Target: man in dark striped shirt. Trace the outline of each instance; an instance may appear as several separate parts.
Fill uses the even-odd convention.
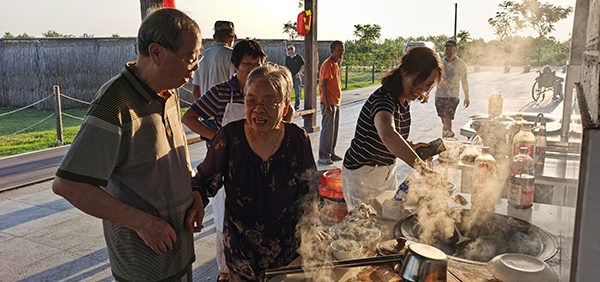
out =
[[[397,190],[396,169],[396,158],[400,158],[413,168],[422,167],[421,173],[433,173],[418,156],[414,149],[429,145],[425,143],[414,144],[407,140],[409,134],[411,121],[410,114],[410,102],[418,99],[423,102],[434,84],[440,79],[443,72],[443,67],[437,54],[427,47],[415,47],[402,57],[401,65],[382,78],[382,86],[373,93],[364,104],[359,116],[354,137],[349,148],[346,152],[342,172],[342,185],[344,197],[349,211],[362,203],[368,203],[385,190]]]

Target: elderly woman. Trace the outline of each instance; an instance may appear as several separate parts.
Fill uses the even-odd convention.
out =
[[[213,138],[210,148],[205,159],[198,167],[198,173],[192,181],[192,185],[202,196],[204,204],[221,188],[214,184],[223,181],[227,196],[225,200],[224,245],[230,281],[261,281],[265,279],[263,270],[287,265],[297,257],[296,250],[300,243],[295,234],[295,227],[299,218],[299,198],[309,192],[307,180],[302,178],[303,174],[316,169],[309,138],[306,132],[295,124],[283,122],[282,118],[287,112],[290,102],[290,96],[293,86],[291,75],[287,69],[276,65],[268,65],[253,70],[248,77],[245,89],[245,107],[246,119],[230,123],[220,129]]]
[[[246,39],[238,42],[233,49],[231,58],[231,62],[235,70],[235,74],[227,81],[215,85],[193,104],[189,108],[182,117],[182,121],[186,126],[199,135],[212,139],[215,135],[217,129],[231,122],[245,118],[244,105],[244,90],[249,73],[256,68],[262,66],[267,56],[257,41]],[[225,257],[223,251],[223,227],[224,203],[225,193],[221,190],[215,196],[212,201],[216,232],[217,262],[220,280],[226,280],[228,276],[228,272],[225,263]],[[214,117],[217,128],[213,130],[198,119],[201,118],[206,120]],[[291,105],[282,120],[289,122],[292,120],[294,114]],[[210,144],[209,140],[206,145]]]
[[[423,143],[415,144],[407,140],[410,129],[410,102],[418,99],[424,102],[433,85],[443,77],[443,66],[438,55],[429,48],[419,46],[412,49],[400,59],[402,64],[382,78],[382,86],[373,93],[364,104],[359,116],[354,137],[351,142],[350,148],[346,151],[342,171],[342,185],[344,197],[349,211],[362,203],[368,202],[386,190],[397,189],[396,170],[396,158],[399,158],[412,167],[422,167],[421,173],[433,173],[418,156],[414,149],[428,145]]]

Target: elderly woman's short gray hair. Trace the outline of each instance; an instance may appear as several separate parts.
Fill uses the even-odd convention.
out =
[[[263,80],[267,80],[271,86],[274,90],[282,95],[285,101],[289,100],[290,98],[293,87],[293,83],[291,73],[287,68],[276,64],[267,63],[267,64],[261,67],[254,69],[249,75],[247,79],[245,89],[249,89],[253,85]]]

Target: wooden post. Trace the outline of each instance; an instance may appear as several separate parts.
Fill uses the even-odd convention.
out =
[[[372,84],[374,84],[375,70],[375,66],[373,63],[372,68]]]
[[[345,64],[345,86],[344,90],[348,89],[348,66],[349,65]]]
[[[148,10],[152,8],[158,7],[162,8],[163,6],[163,0],[140,0],[141,15],[142,21],[143,21],[145,17]]]
[[[304,129],[309,133],[320,131],[320,127],[316,125],[317,118],[316,113],[318,104],[317,99],[317,93],[318,77],[317,75],[319,63],[318,56],[318,50],[317,33],[318,25],[317,0],[305,0],[304,6],[306,11],[310,10],[312,15],[310,32],[305,37],[305,48],[304,52],[305,62],[305,110],[311,110],[314,112],[303,116],[304,120]]]
[[[55,109],[56,123],[56,127],[58,146],[63,145],[63,133],[62,120],[61,105],[60,94],[60,90],[58,85],[54,85],[53,87],[54,93]]]

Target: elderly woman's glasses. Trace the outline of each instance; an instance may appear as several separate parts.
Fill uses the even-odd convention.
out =
[[[187,63],[188,65],[188,70],[191,71],[196,67],[203,58],[203,55],[198,55],[195,60],[191,61],[184,58],[178,54],[171,50],[165,47],[165,49],[175,55],[183,61]]]
[[[264,101],[260,102],[257,100],[253,98],[246,98],[245,101],[245,105],[249,107],[250,109],[254,109],[256,106],[260,105],[264,108],[266,109],[273,110],[277,109],[283,102],[283,101],[278,102],[270,101]]]

